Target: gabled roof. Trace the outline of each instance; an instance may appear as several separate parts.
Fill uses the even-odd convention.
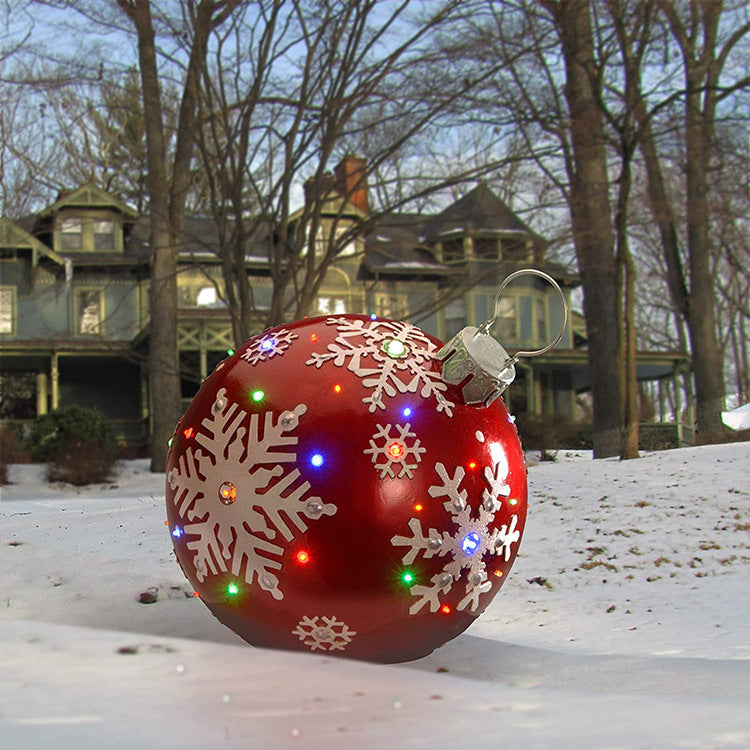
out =
[[[541,240],[484,182],[480,182],[475,188],[430,220],[425,227],[426,236],[435,240],[444,235],[457,234],[465,235],[476,234],[500,235],[505,234],[523,234],[531,236],[536,240]]]
[[[57,201],[40,212],[39,216],[48,216],[65,207],[98,208],[109,208],[114,209],[131,218],[136,218],[138,214],[134,209],[103,190],[92,184],[87,184],[75,190],[60,196]]]
[[[32,251],[33,264],[35,265],[40,255],[46,256],[61,265],[64,265],[65,259],[57,253],[38,240],[13,221],[4,218],[0,218],[0,247],[14,249],[28,249]]]

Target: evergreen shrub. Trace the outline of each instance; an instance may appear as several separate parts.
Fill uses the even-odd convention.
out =
[[[60,449],[72,441],[80,441],[100,445],[112,451],[113,460],[116,453],[116,441],[102,413],[95,409],[71,405],[37,417],[32,426],[29,439],[33,461],[44,462],[59,453]]]
[[[79,485],[108,481],[114,473],[117,455],[117,442],[103,414],[97,410],[79,406],[67,406],[37,418],[32,427],[29,439],[33,460],[48,463],[47,476],[50,481],[61,481]]]

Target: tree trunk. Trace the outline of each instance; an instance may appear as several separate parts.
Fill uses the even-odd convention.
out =
[[[130,18],[137,30],[139,62],[143,95],[148,167],[151,261],[149,362],[150,405],[153,422],[151,440],[151,472],[164,472],[169,441],[181,414],[179,360],[176,311],[177,307],[177,250],[169,218],[168,182],[161,102],[156,56],[155,40],[149,2],[141,0],[134,6],[121,0],[120,5]]]
[[[584,309],[588,338],[588,355],[593,403],[594,458],[618,455],[620,447],[622,419],[620,377],[617,365],[618,332],[616,272],[603,120],[594,86],[596,81],[589,4],[586,0],[570,0],[565,2],[550,4],[561,40],[566,72],[565,95],[569,110],[574,169],[570,179],[570,209],[574,241],[584,294]]]
[[[690,302],[688,319],[695,383],[696,409],[696,424],[698,433],[709,434],[724,431],[721,414],[724,404],[724,389],[722,361],[716,337],[714,283],[710,268],[709,220],[707,174],[709,166],[709,136],[705,113],[701,111],[699,81],[691,81],[688,74],[688,92],[686,100],[686,165],[687,231],[690,271]]]

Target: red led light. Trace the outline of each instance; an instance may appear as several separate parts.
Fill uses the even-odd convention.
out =
[[[341,392],[342,388],[340,384],[336,384],[334,387],[334,390],[337,394]]]
[[[298,562],[302,564],[306,564],[310,559],[309,555],[306,551],[302,550],[297,553],[296,558]]]
[[[314,333],[310,336],[311,343],[312,341],[313,343],[318,341],[318,335]]]
[[[477,465],[475,461],[470,461],[472,462],[469,462],[468,466],[470,469],[474,469],[476,466]]]
[[[503,572],[501,570],[497,570],[493,573],[498,577],[502,577],[503,576]]]
[[[403,456],[405,451],[404,447],[401,443],[395,442],[389,445],[387,450],[390,456],[395,459],[399,458]]]
[[[193,597],[199,597],[199,593],[196,591],[193,592]]]
[[[191,426],[183,431],[184,436],[188,439],[192,437],[194,433],[194,430]]]
[[[414,506],[414,510],[418,512],[422,510],[423,509],[423,505],[421,504],[417,504]]]
[[[232,504],[237,499],[237,490],[235,485],[230,482],[224,482],[219,488],[219,499],[225,504]]]
[[[451,610],[450,606],[446,604],[441,607],[441,612],[444,614],[450,614]]]

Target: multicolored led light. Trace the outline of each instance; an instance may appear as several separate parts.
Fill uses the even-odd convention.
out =
[[[472,555],[476,552],[479,547],[481,539],[477,532],[471,532],[465,536],[462,542],[462,548],[465,554]]]
[[[232,482],[226,481],[220,485],[218,492],[219,498],[223,504],[228,505],[234,503],[237,497],[237,488]]]
[[[398,459],[403,457],[405,452],[405,448],[403,444],[398,442],[393,442],[388,446],[387,450],[389,455],[394,459]]]
[[[397,339],[388,339],[383,343],[382,347],[388,356],[395,358],[400,358],[406,356],[408,353],[408,349],[404,342]]]

